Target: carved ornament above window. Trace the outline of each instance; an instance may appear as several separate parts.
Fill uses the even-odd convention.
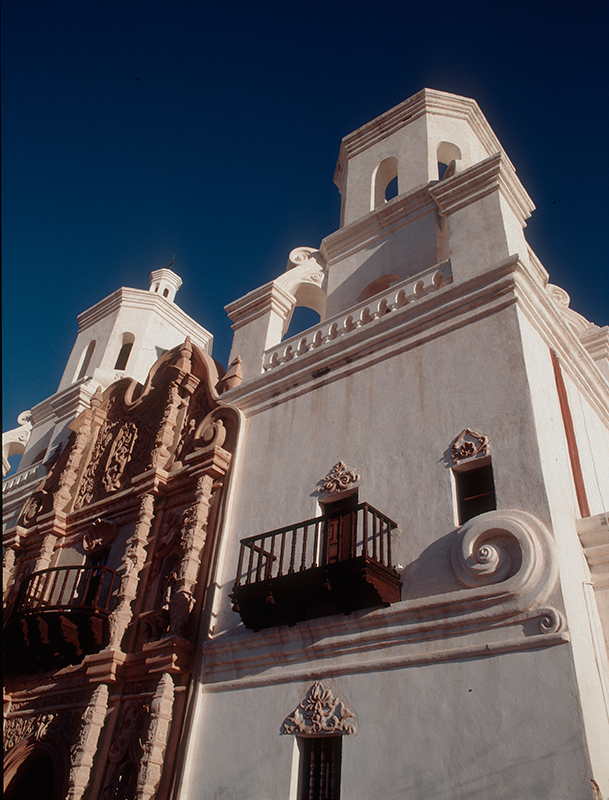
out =
[[[305,697],[292,713],[284,721],[281,728],[281,734],[311,735],[315,736],[326,734],[350,734],[355,732],[355,716],[341,701],[337,699],[329,689],[325,688],[320,681],[315,681],[309,689]]]
[[[464,429],[454,441],[451,447],[451,452],[455,465],[467,459],[486,456],[489,454],[489,437],[483,434],[478,433],[469,429]]]
[[[352,487],[359,481],[361,476],[354,471],[356,469],[348,468],[344,462],[339,461],[330,471],[323,480],[319,491],[323,494],[332,494],[344,491]]]

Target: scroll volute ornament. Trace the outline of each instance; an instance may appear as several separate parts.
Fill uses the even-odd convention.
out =
[[[457,531],[451,547],[451,562],[455,575],[463,586],[476,591],[476,598],[501,597],[505,607],[512,613],[527,611],[538,606],[548,599],[557,580],[558,572],[553,537],[543,523],[530,513],[515,509],[503,509],[499,511],[490,511],[472,518]],[[544,613],[547,618],[554,617],[558,612],[552,610]],[[552,624],[545,620],[543,630]]]

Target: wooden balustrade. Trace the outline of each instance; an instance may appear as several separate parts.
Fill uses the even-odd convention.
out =
[[[365,502],[352,508],[342,510],[241,540],[237,574],[232,594],[233,607],[240,615],[245,625],[254,630],[284,624],[292,625],[300,621],[342,612],[348,614],[355,610],[390,604],[400,599],[401,582],[392,564],[391,539],[397,524]]]
[[[287,575],[329,564],[325,535],[326,527],[331,517],[321,516],[292,525],[241,540],[236,585],[241,586]],[[391,568],[391,532],[398,527],[396,523],[366,503],[362,503],[353,510],[341,516],[350,518],[342,524],[350,529],[349,554],[350,558],[367,557],[386,567]]]

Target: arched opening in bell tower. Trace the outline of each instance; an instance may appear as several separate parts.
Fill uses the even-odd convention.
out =
[[[372,174],[371,201],[371,210],[377,208],[398,194],[398,165],[396,156],[391,156],[381,161]]]

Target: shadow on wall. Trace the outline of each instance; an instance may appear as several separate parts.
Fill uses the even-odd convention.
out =
[[[403,235],[397,234],[389,241],[384,241],[350,274],[332,291],[328,298],[327,315],[331,317],[389,287],[382,284],[384,280],[391,278],[390,283],[405,280],[439,263],[436,234],[436,223],[434,214],[426,216],[410,224]]]

